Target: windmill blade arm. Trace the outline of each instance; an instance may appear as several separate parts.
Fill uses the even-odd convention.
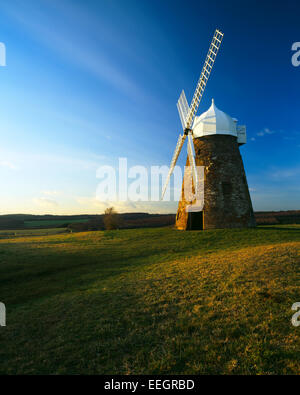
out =
[[[182,125],[183,129],[185,129],[185,126],[188,113],[189,109],[187,101],[184,90],[182,90],[181,94],[177,103],[177,107]]]
[[[194,118],[196,114],[204,92],[207,83],[209,78],[220,47],[221,45],[224,34],[216,28],[204,65],[192,100],[186,120],[186,129],[190,129],[192,126]]]
[[[191,133],[189,133],[188,136],[188,156],[190,165],[192,169],[192,175],[194,184],[195,192],[197,192],[198,188],[198,175],[196,166],[194,149],[193,144],[193,138]]]
[[[163,188],[161,200],[163,200],[164,195],[174,169],[178,158],[185,140],[186,138],[186,134],[182,135],[180,133],[177,143],[172,159],[170,166],[169,172]]]

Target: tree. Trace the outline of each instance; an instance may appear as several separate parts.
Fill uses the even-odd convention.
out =
[[[110,207],[105,210],[104,217],[104,225],[106,230],[111,230],[120,228],[119,227],[119,216],[117,212],[115,211],[114,207]]]

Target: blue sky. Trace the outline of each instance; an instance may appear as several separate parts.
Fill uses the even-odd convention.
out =
[[[2,185],[0,195],[0,213],[55,213],[60,214],[101,213],[106,206],[95,199],[97,184],[96,169],[103,165],[117,166],[119,157],[127,157],[129,165],[169,165],[181,127],[176,107],[178,97],[183,87],[190,102],[204,61],[212,35],[217,26],[224,32],[224,40],[198,112],[206,111],[213,97],[218,107],[247,126],[248,143],[241,148],[252,199],[255,210],[274,210],[299,209],[300,195],[300,127],[299,123],[300,81],[300,68],[292,65],[292,43],[300,41],[299,16],[300,6],[297,1],[192,1],[186,2],[174,0],[72,0],[11,0],[0,2],[0,41],[6,45],[7,66],[0,68],[1,93],[0,98],[0,176]],[[141,203],[116,205],[120,211],[176,212],[177,203]],[[186,155],[185,149],[179,158],[179,165],[184,166]]]

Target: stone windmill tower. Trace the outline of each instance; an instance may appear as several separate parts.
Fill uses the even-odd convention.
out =
[[[182,91],[177,105],[183,128],[184,134],[179,136],[177,144],[172,160],[169,172],[163,191],[163,197],[186,137],[188,137],[188,156],[186,164],[181,197],[176,218],[176,228],[184,230],[255,227],[255,222],[251,200],[239,146],[246,143],[246,126],[237,126],[237,121],[218,109],[215,105],[213,100],[210,108],[197,118],[196,114],[215,60],[223,38],[223,33],[216,29],[212,40],[206,60],[190,107],[188,106],[184,91]]]

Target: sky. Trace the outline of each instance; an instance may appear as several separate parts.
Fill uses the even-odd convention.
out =
[[[217,107],[246,125],[248,141],[241,149],[253,204],[255,211],[300,209],[300,111],[300,68],[292,65],[292,44],[300,41],[299,17],[300,5],[298,1],[241,1],[117,0],[0,0],[0,41],[6,46],[6,67],[0,67],[0,180],[0,214],[18,213],[83,214],[102,213],[109,203],[97,201],[96,194],[98,184],[97,169],[102,166],[118,166],[119,158],[128,158],[128,166],[169,166],[181,127],[176,105],[180,92],[184,88],[189,103],[193,95],[214,30],[218,28],[224,32],[224,39],[198,112],[207,111],[213,97]],[[117,202],[113,204],[119,212],[139,211],[155,213],[176,212],[178,202]],[[183,149],[177,164],[184,167],[187,149]]]

